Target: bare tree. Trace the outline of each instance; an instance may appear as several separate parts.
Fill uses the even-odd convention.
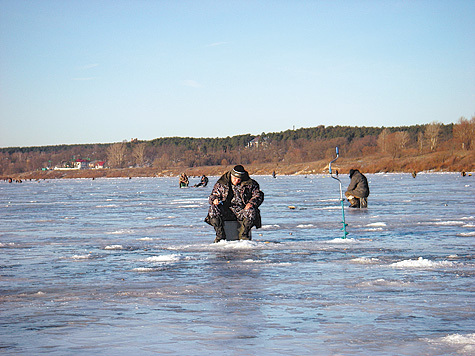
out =
[[[417,140],[418,144],[419,152],[421,154],[423,154],[424,148],[424,134],[421,130],[418,134]]]
[[[429,142],[430,150],[433,151],[437,148],[439,139],[440,127],[440,123],[436,123],[435,121],[431,123],[426,125],[425,131],[425,135],[427,139]]]
[[[163,153],[160,157],[155,159],[153,162],[153,166],[161,170],[163,170],[167,169],[170,165],[170,157],[168,153]]]
[[[408,142],[409,144],[410,138],[409,133],[406,131],[399,131],[397,132],[396,133],[396,138],[398,142],[399,146],[400,149],[404,149],[407,148]]]
[[[387,152],[394,158],[400,157],[402,152],[407,146],[409,142],[410,138],[408,131],[396,131],[398,132],[391,133],[385,137],[386,154]]]
[[[374,136],[363,136],[365,137],[358,138],[354,138],[349,145],[348,152],[347,150],[347,155],[353,157],[358,157],[364,155],[364,154],[372,149],[373,153],[377,145],[377,138]],[[314,155],[311,155],[312,159],[314,158]]]
[[[388,151],[388,137],[390,134],[391,133],[389,129],[386,128],[382,130],[378,137],[377,142],[380,149],[382,153],[387,153]]]
[[[455,141],[460,144],[461,150],[467,150],[474,149],[475,143],[475,116],[470,119],[472,120],[468,120],[464,117],[461,117],[458,121],[458,123],[453,126],[453,136]]]
[[[132,155],[135,161],[136,166],[140,167],[144,167],[143,166],[145,162],[146,144],[144,143],[137,143],[139,144],[134,144],[132,151]]]
[[[398,135],[398,132],[393,132],[395,133],[390,133],[385,139],[386,143],[385,144],[386,148],[385,152],[390,154],[392,158],[396,158],[400,156],[400,148],[401,148]]]
[[[116,143],[111,145],[110,145],[107,150],[107,157],[108,165],[115,168],[115,167],[119,168],[123,166],[125,157],[126,149],[126,144],[124,143]]]

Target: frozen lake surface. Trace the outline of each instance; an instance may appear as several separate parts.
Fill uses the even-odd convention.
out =
[[[16,184],[0,182],[0,354],[5,355],[385,355],[475,355],[475,255],[475,176],[426,173],[413,178],[408,174],[367,175],[371,191],[366,210],[345,209],[348,237],[343,239],[338,183],[327,175],[271,177],[255,176],[266,196],[261,209],[264,228],[252,232],[253,240],[249,242],[224,242],[213,244],[214,230],[203,222],[207,212],[207,198],[217,177],[211,177],[207,188],[178,189],[178,178],[91,179],[32,181]],[[344,189],[350,182],[346,175],[341,177]],[[199,178],[191,178],[191,184],[198,183]]]

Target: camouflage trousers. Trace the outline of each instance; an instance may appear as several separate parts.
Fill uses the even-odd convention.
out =
[[[217,205],[211,205],[208,213],[210,218],[217,218],[223,221],[228,221],[233,220],[242,221],[246,220],[251,223],[254,223],[257,217],[258,213],[257,209],[253,208],[247,209],[248,210],[238,207],[232,206],[228,208],[224,208],[224,207],[220,205],[216,206]]]

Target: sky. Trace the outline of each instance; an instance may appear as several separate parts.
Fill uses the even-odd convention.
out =
[[[285,131],[294,128],[337,125],[389,127],[421,124],[457,122],[460,117],[471,118],[475,113],[475,0],[312,1],[303,0],[248,1],[114,0],[44,0],[38,1],[0,0],[0,147],[17,147],[93,143],[109,143],[132,139],[147,140],[162,137],[217,137]]]

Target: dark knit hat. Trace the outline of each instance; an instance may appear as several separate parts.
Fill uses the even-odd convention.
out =
[[[231,171],[231,175],[235,176],[235,177],[243,179],[243,178],[247,176],[247,173],[242,165],[236,165]]]

